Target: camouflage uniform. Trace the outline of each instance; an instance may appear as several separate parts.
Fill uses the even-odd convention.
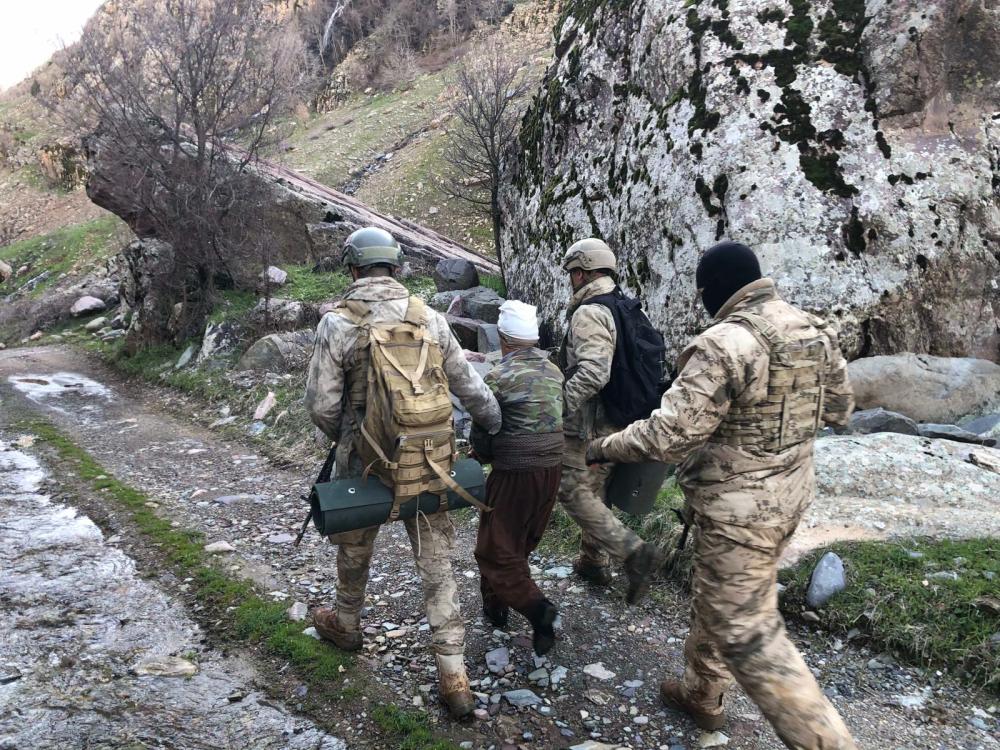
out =
[[[617,429],[606,418],[599,392],[609,383],[616,342],[616,332],[613,315],[604,305],[583,304],[591,298],[612,292],[616,286],[613,279],[607,276],[598,278],[574,292],[569,309],[570,319],[561,363],[567,376],[564,388],[566,448],[559,499],[567,513],[581,528],[581,563],[599,568],[610,565],[609,553],[622,560],[643,544],[642,540],[619,521],[604,501],[605,485],[613,468],[610,463],[588,469],[585,460],[586,446],[591,439],[612,434]]]
[[[735,678],[761,709],[788,747],[815,750],[846,750],[856,748],[850,734],[789,639],[777,609],[776,563],[814,495],[813,436],[781,450],[766,450],[725,437],[742,415],[750,415],[773,394],[770,345],[751,327],[731,315],[749,313],[760,316],[788,340],[819,340],[825,349],[820,398],[822,422],[845,425],[854,406],[845,361],[839,349],[836,332],[820,320],[793,307],[778,298],[772,281],[764,278],[739,290],[715,316],[719,322],[689,344],[678,363],[681,373],[653,415],[602,441],[602,451],[609,460],[682,462],[677,473],[695,529],[692,624],[685,648],[687,663],[683,684],[690,701],[706,714],[720,714],[723,695]]]
[[[510,351],[485,378],[501,405],[503,424],[500,432],[488,441],[477,427],[474,431],[473,444],[480,457],[492,461],[493,467],[487,482],[487,503],[495,512],[481,515],[475,554],[481,573],[481,589],[485,611],[496,613],[509,606],[531,619],[545,598],[531,577],[528,557],[540,541],[548,522],[558,492],[564,448],[562,413],[562,374],[543,352],[534,347]]]
[[[305,403],[313,422],[332,440],[337,441],[336,477],[360,476],[362,469],[354,451],[355,434],[364,417],[352,404],[349,394],[367,386],[365,367],[359,365],[356,346],[360,328],[334,312],[324,316],[318,327],[315,347],[309,369]],[[423,586],[434,651],[441,656],[463,654],[464,630],[451,563],[454,541],[454,528],[446,514],[438,514],[418,518],[405,521]],[[428,329],[441,348],[450,390],[459,397],[463,405],[486,430],[495,432],[501,425],[500,409],[492,393],[468,363],[442,315],[431,313]],[[331,536],[330,541],[338,546],[337,616],[345,630],[358,631],[370,563],[379,526]],[[403,320],[410,295],[403,286],[391,278],[361,278],[349,287],[344,299],[365,301],[371,309],[370,318],[374,324]]]

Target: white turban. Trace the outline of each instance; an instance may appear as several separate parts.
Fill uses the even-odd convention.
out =
[[[536,342],[539,337],[539,333],[536,315],[536,307],[517,300],[508,300],[500,308],[498,327],[500,334],[509,339],[527,342]]]

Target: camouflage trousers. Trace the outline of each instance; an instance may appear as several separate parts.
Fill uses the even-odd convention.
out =
[[[856,750],[856,746],[839,714],[822,692],[805,662],[787,636],[777,605],[777,563],[798,522],[776,527],[749,528],[720,523],[699,514],[695,515],[695,545],[692,584],[692,623],[685,646],[686,666],[684,684],[689,696],[707,712],[719,711],[724,694],[735,679],[759,707],[785,745],[796,750]]]
[[[610,563],[610,557],[623,560],[642,544],[642,540],[619,520],[605,502],[605,485],[613,467],[610,463],[587,468],[584,461],[586,443],[575,439],[566,438],[566,460],[564,464],[558,499],[565,511],[581,527],[581,562],[606,568]]]
[[[455,529],[446,512],[427,516],[421,514],[416,518],[403,521],[411,544],[418,572],[421,578],[426,612],[431,630],[432,651],[439,656],[460,655],[464,653],[465,626],[461,614],[456,582],[453,574],[451,559],[454,547]],[[337,589],[337,614],[342,626],[350,630],[359,630],[371,560],[380,526],[329,536],[330,541],[338,546],[337,561],[338,582]]]

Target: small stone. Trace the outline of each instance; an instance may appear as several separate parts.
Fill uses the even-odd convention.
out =
[[[311,626],[303,630],[303,635],[304,635],[320,640],[322,639],[318,632],[314,626]]]
[[[713,732],[709,733],[702,733],[699,738],[698,743],[698,748],[709,748],[722,747],[728,745],[729,741],[729,737],[723,733],[719,732]]]
[[[174,366],[175,371],[181,369],[189,364],[194,356],[196,349],[194,345],[189,345],[181,355]]]
[[[269,391],[266,396],[258,405],[255,411],[253,419],[256,421],[263,421],[276,404],[276,397],[274,391]]]
[[[614,678],[617,674],[605,668],[602,662],[597,662],[586,666],[583,669],[584,673],[602,681],[606,681]]]
[[[821,619],[818,614],[809,610],[807,610],[802,613],[802,619],[808,622],[814,623],[818,623]]]
[[[550,684],[554,687],[558,685],[566,678],[568,671],[566,667],[562,666],[556,666],[551,672],[549,676]]]
[[[89,332],[94,332],[99,330],[105,326],[107,322],[107,317],[102,316],[92,320],[85,325],[84,329]]]
[[[534,682],[542,680],[548,680],[549,676],[548,670],[543,668],[539,668],[528,674],[528,680]]]
[[[473,714],[476,719],[480,721],[485,721],[489,719],[489,713],[486,709],[478,708],[474,710]]]
[[[159,656],[142,661],[133,670],[138,675],[144,675],[162,677],[189,677],[198,673],[198,666],[190,661],[179,657],[169,656]]]
[[[237,551],[228,541],[220,541],[218,542],[210,543],[204,547],[204,551],[211,553],[227,553]]]
[[[559,579],[564,579],[569,577],[572,573],[572,568],[569,566],[556,566],[547,569],[543,572],[546,576]]]
[[[503,674],[510,661],[510,655],[508,647],[499,647],[486,653],[485,657],[488,669],[495,674]]]
[[[533,691],[525,689],[519,689],[503,693],[503,698],[507,700],[511,705],[518,707],[526,707],[541,704],[542,700]]]
[[[308,608],[306,604],[301,602],[294,602],[286,611],[288,618],[293,621],[304,621],[308,613]]]
[[[282,533],[269,536],[267,539],[268,543],[275,544],[287,544],[295,540],[295,536],[288,533]]]
[[[843,591],[847,586],[843,561],[838,555],[832,552],[826,552],[819,561],[813,570],[806,596],[806,602],[813,609],[823,607],[832,596]]]

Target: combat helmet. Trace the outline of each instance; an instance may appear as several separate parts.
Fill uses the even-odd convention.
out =
[[[377,227],[365,227],[354,232],[346,239],[342,259],[342,263],[347,266],[363,267],[380,264],[388,265],[398,268],[402,266],[403,254],[399,244],[389,232]]]
[[[575,242],[564,255],[562,266],[565,271],[570,271],[574,269],[581,269],[585,271],[600,270],[617,271],[617,259],[610,247],[602,240],[595,238],[588,238]]]

